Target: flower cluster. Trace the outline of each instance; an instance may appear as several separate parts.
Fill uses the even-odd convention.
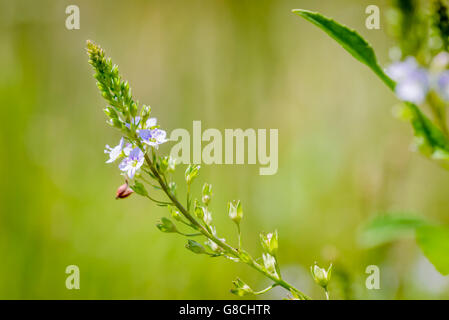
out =
[[[435,91],[443,101],[449,102],[449,70],[445,70],[449,63],[449,54],[443,51],[434,58],[429,69],[424,68],[419,65],[414,57],[408,57],[403,61],[399,61],[392,64],[386,69],[387,75],[396,82],[395,93],[400,100],[413,103],[419,105],[425,101],[430,91]]]
[[[125,125],[129,130],[133,126],[137,128],[136,132],[144,146],[142,151],[137,145],[130,143],[125,143],[125,139],[122,137],[118,145],[112,148],[108,145],[106,145],[105,153],[109,154],[109,158],[105,163],[111,163],[122,157],[124,159],[119,163],[119,168],[128,178],[132,179],[144,163],[144,154],[147,150],[148,146],[157,149],[160,144],[167,142],[165,131],[157,127],[157,118],[150,118],[142,122],[141,117],[137,116],[132,119],[130,123],[125,123]]]

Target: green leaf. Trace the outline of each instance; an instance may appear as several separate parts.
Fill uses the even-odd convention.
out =
[[[416,234],[416,238],[417,242],[424,254],[435,267],[442,275],[449,275],[449,228],[440,226],[424,226],[417,229]]]
[[[294,9],[292,12],[312,23],[320,28],[336,41],[355,58],[373,70],[392,91],[395,86],[395,82],[387,76],[379,65],[375,54],[370,44],[355,31],[319,13],[300,9]]]
[[[133,186],[131,186],[131,189],[138,194],[142,196],[148,196],[148,193],[144,185],[138,181],[135,181]]]
[[[443,132],[425,115],[421,112],[417,106],[411,103],[404,103],[404,107],[407,109],[414,132],[419,150],[424,154],[435,159],[449,159],[449,142]]]
[[[375,217],[363,228],[359,238],[359,243],[362,247],[369,248],[385,244],[401,238],[413,236],[415,230],[420,227],[426,225],[426,221],[416,216],[404,214],[388,214]]]

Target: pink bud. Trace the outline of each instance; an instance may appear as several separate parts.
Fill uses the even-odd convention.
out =
[[[116,199],[122,199],[127,197],[131,195],[134,191],[130,188],[129,187],[128,181],[126,181],[126,183],[118,187],[117,191],[116,192]]]

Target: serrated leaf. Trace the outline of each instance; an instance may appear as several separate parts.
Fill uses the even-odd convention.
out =
[[[417,242],[424,254],[435,267],[442,275],[449,275],[449,228],[440,226],[424,226],[417,229],[416,234],[416,238]]]
[[[420,227],[428,223],[424,220],[415,216],[407,214],[389,214],[376,217],[373,219],[363,228],[359,237],[359,242],[361,246],[367,248],[382,245],[401,238],[413,236],[415,230]]]
[[[300,9],[295,9],[291,11],[296,14],[317,26],[335,40],[347,51],[355,58],[370,68],[383,80],[386,85],[392,89],[395,87],[395,82],[387,76],[379,65],[375,54],[370,44],[355,31],[319,13]]]

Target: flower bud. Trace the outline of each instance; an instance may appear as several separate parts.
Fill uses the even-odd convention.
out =
[[[208,205],[210,202],[212,194],[212,185],[205,183],[202,190],[202,202],[206,205]]]
[[[254,292],[248,285],[238,278],[233,282],[235,288],[231,289],[231,293],[232,293],[238,296],[242,296],[254,294]]]
[[[170,172],[174,172],[176,168],[177,162],[178,161],[174,158],[170,156],[168,158],[168,166],[167,170]]]
[[[197,200],[195,200],[194,206],[194,210],[195,216],[202,220],[204,219],[205,213],[204,208],[200,206]]]
[[[132,194],[133,192],[133,191],[129,186],[128,181],[126,181],[125,184],[120,185],[122,186],[119,186],[116,192],[116,199],[121,199],[126,198]]]
[[[277,230],[273,233],[267,233],[269,234],[261,233],[260,235],[261,243],[264,251],[274,256],[277,254],[278,244],[278,235]]]
[[[168,167],[168,161],[169,157],[168,156],[164,156],[166,157],[161,158],[159,164],[159,166],[160,172],[165,173],[167,171]]]
[[[117,118],[111,118],[106,122],[113,127],[120,129],[122,129],[122,122]]]
[[[271,255],[267,253],[262,255],[264,264],[266,271],[270,273],[270,274],[277,275],[276,268],[276,259]]]
[[[332,265],[331,263],[327,271],[323,268],[320,268],[316,262],[311,268],[312,277],[317,284],[323,288],[327,288],[329,282],[331,278]]]
[[[156,226],[161,232],[168,233],[173,233],[178,232],[178,231],[175,225],[170,219],[164,217],[162,217],[160,223],[156,224]]]
[[[141,110],[141,115],[140,115],[142,124],[143,123],[146,123],[150,115],[151,111],[151,107],[146,105],[144,105]]]
[[[171,216],[176,220],[180,221],[181,219],[181,215],[179,211],[178,212],[177,208],[169,205],[168,208]]]
[[[236,224],[240,224],[240,222],[243,216],[242,206],[241,205],[240,200],[237,201],[233,200],[232,202],[228,202],[228,212],[229,216]]]
[[[189,165],[185,172],[185,179],[188,185],[190,185],[196,177],[198,174],[200,167],[200,165]]]
[[[189,238],[188,242],[185,247],[189,250],[197,254],[202,254],[206,253],[206,251],[204,247],[199,243],[193,240],[190,240]]]
[[[105,113],[109,118],[114,119],[118,119],[118,115],[114,108],[110,107],[107,107],[103,109]]]

